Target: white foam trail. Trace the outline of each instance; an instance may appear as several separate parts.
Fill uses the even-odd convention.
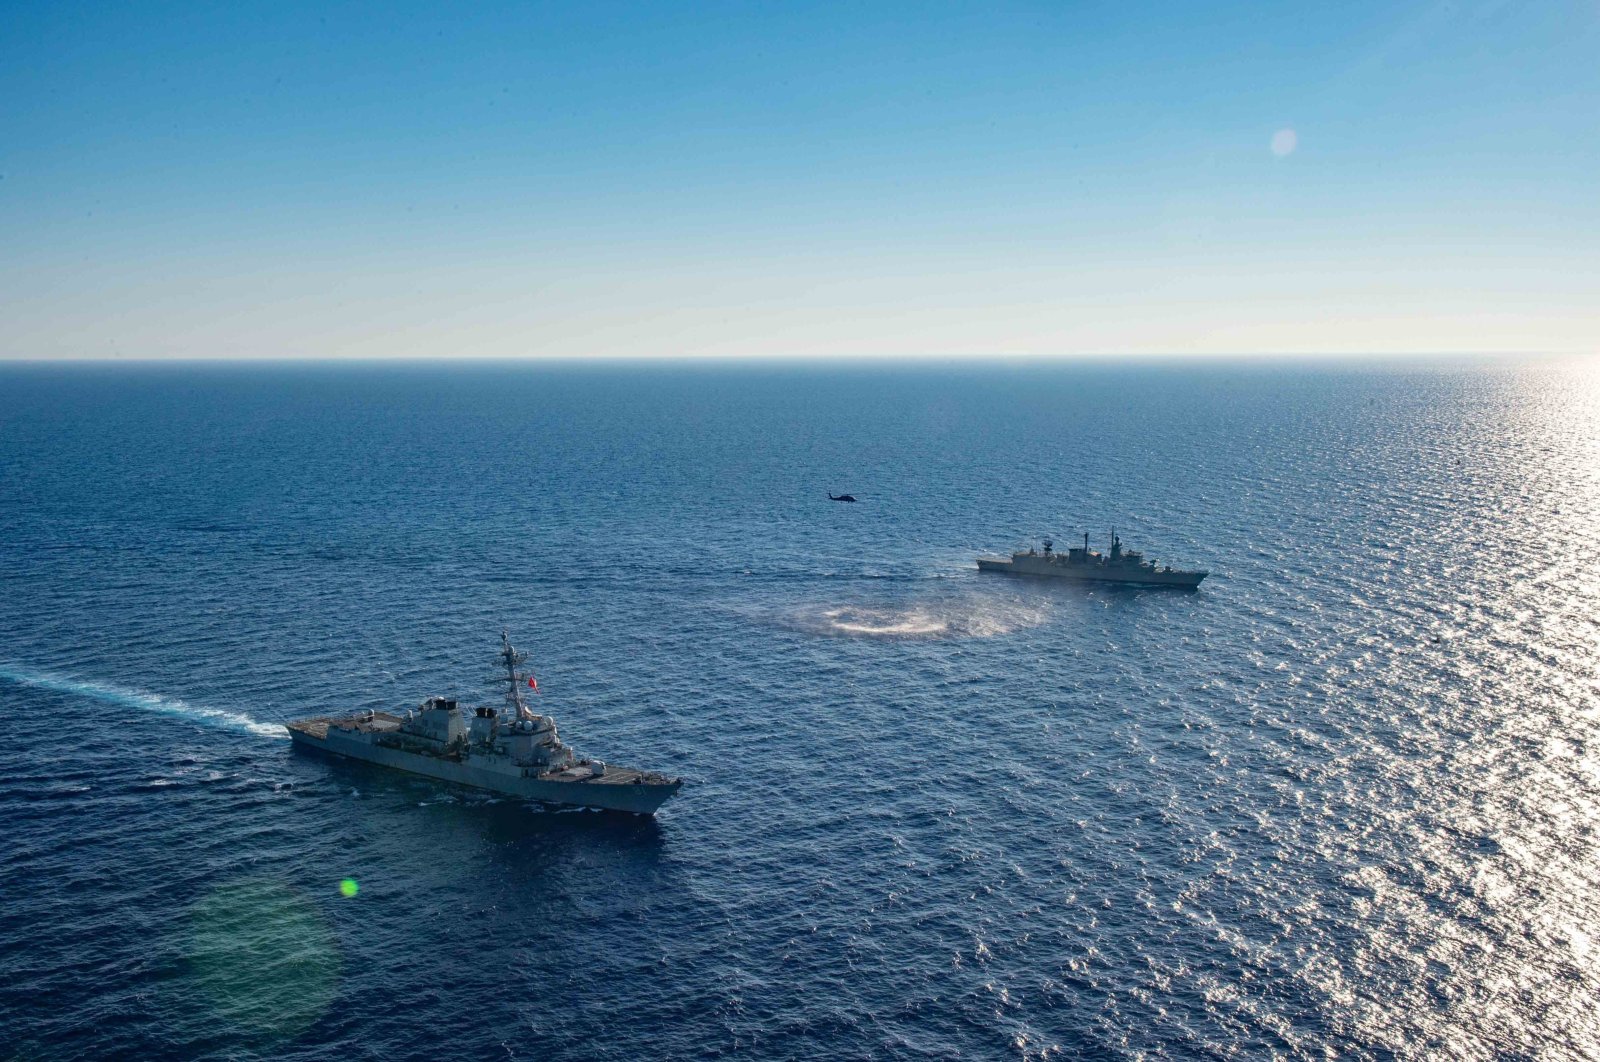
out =
[[[96,682],[80,680],[50,673],[0,666],[0,677],[21,684],[68,694],[84,696],[105,702],[171,715],[184,716],[212,725],[245,732],[261,737],[287,739],[288,735],[281,726],[258,721],[242,713],[199,705],[142,691]]]
[[[954,601],[938,603],[926,603],[904,608],[845,606],[818,610],[802,609],[780,621],[797,628],[823,634],[894,639],[985,638],[1008,634],[1021,628],[1035,626],[1045,621],[1048,612],[1042,607],[979,601]]]
[[[834,630],[849,633],[882,636],[918,636],[929,637],[947,633],[950,627],[949,621],[931,616],[920,610],[896,612],[882,610],[848,609],[827,610],[822,614]]]

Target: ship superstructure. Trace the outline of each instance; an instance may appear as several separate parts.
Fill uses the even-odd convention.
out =
[[[505,687],[504,707],[463,708],[456,699],[435,696],[400,714],[371,710],[340,717],[325,716],[298,720],[286,725],[296,745],[456,783],[547,803],[651,814],[681,787],[681,780],[654,772],[611,766],[598,759],[581,758],[560,740],[554,718],[531,711],[523,691],[537,688],[536,681],[523,667],[528,655],[512,646],[505,631],[498,659],[504,670],[493,678]]]
[[[1102,554],[1089,548],[1089,536],[1085,533],[1082,547],[1072,547],[1064,553],[1054,551],[1052,539],[1044,539],[1042,552],[1031,549],[1013,553],[1011,557],[981,557],[976,560],[980,570],[1016,575],[1069,579],[1081,581],[1195,588],[1209,573],[1205,571],[1184,571],[1146,561],[1140,552],[1123,549],[1120,539],[1113,530],[1109,554]]]

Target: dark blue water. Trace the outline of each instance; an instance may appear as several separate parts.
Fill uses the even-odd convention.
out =
[[[1600,376],[1557,366],[1072,366],[915,368],[0,368],[0,1058],[973,1058],[1402,1055],[1590,1057],[1600,1052],[1600,620]],[[545,709],[580,750],[687,779],[655,821],[548,810],[295,754],[273,724],[302,714],[409,705],[434,692],[484,697],[500,628],[533,651]],[[1161,560],[1213,571],[1199,593],[1042,586],[978,575],[975,554],[1113,527]]]

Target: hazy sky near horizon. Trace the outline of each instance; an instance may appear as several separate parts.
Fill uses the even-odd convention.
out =
[[[822,355],[1536,351],[1583,354],[1600,349],[1600,3],[1087,4],[1059,3],[772,5],[134,3],[89,7],[11,0],[0,23],[0,358]]]

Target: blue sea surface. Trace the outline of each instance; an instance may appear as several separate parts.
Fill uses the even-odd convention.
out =
[[[1600,1038],[1600,374],[1581,365],[1055,364],[914,366],[224,365],[0,367],[0,1059],[334,1059],[1596,1057]],[[656,819],[555,810],[294,752],[279,723],[303,715],[410,706],[433,693],[487,701],[500,629],[531,652],[545,710],[580,751],[686,779]],[[1112,529],[1159,561],[1212,572],[1198,592],[1045,585],[977,572],[975,555]]]

